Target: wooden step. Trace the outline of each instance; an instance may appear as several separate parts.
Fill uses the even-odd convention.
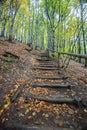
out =
[[[43,65],[46,66],[46,65],[50,66],[51,65],[58,66],[58,64],[53,61],[41,61],[40,60],[39,65]]]
[[[39,57],[44,58],[44,57],[48,58],[48,55],[46,54],[38,54]]]
[[[43,55],[47,55],[47,52],[41,52],[37,54]]]
[[[58,104],[62,103],[60,104],[64,103],[73,104],[77,104],[78,105],[81,101],[82,100],[72,98],[68,98],[64,97],[65,98],[60,97],[52,98],[54,97],[49,97],[47,98],[39,96],[36,96],[30,93],[29,93],[25,95],[26,99],[31,99],[29,98],[37,99],[41,101],[43,101],[51,103],[58,103]]]
[[[38,61],[40,65],[41,64],[45,64],[45,65],[47,64],[52,65],[50,64],[55,64],[55,61],[50,60],[52,61],[48,61],[42,60],[44,61]],[[56,64],[57,64],[57,63],[56,62]]]
[[[35,69],[44,70],[57,70],[59,69],[55,67],[55,68],[42,67],[34,67],[31,69],[37,70]]]
[[[38,58],[35,60],[42,61],[52,61],[52,59],[44,58]]]
[[[53,65],[49,64],[41,65],[41,64],[38,66],[43,67],[59,67],[57,65]]]
[[[42,87],[53,88],[70,88],[72,86],[69,84],[32,84],[32,87],[41,87],[44,88]]]
[[[71,128],[62,128],[64,127],[61,128],[57,126],[58,127],[54,127],[50,126],[51,127],[47,126],[35,125],[32,126],[31,124],[31,126],[27,124],[28,125],[25,125],[17,123],[13,123],[6,126],[7,127],[3,126],[2,129],[3,130],[14,130],[12,129],[19,130],[82,130],[78,128],[77,129]]]
[[[45,53],[33,52],[32,53],[33,55],[42,56],[47,56],[47,53],[43,52]]]
[[[45,79],[54,80],[67,79],[69,77],[67,76],[58,76],[48,77],[44,76],[46,77],[42,76],[37,76],[34,78],[39,79]]]
[[[53,62],[39,62],[39,65],[37,66],[42,67],[58,67],[58,64],[57,64]]]
[[[39,57],[44,57],[48,58],[48,55],[46,54],[38,54]]]
[[[26,82],[22,82],[24,83],[20,85],[20,86],[16,92],[17,93],[14,93],[10,100],[12,102],[14,102],[20,94],[25,86],[27,81],[24,81]]]

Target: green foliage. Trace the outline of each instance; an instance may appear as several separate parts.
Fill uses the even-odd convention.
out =
[[[0,21],[1,19],[0,26],[0,31],[2,34],[3,30],[8,38],[10,34],[15,39],[19,40],[23,42],[29,43],[29,39],[32,39],[32,42],[35,46],[36,44],[36,37],[38,40],[38,44],[41,48],[45,48],[49,47],[55,50],[61,51],[74,52],[78,52],[78,44],[82,44],[81,45],[82,50],[81,53],[84,53],[83,38],[82,26],[81,22],[80,9],[80,4],[78,0],[39,0],[41,1],[33,0],[35,1],[29,0],[5,0],[6,1],[0,3],[1,7],[0,8]],[[84,27],[86,38],[87,36],[86,29],[87,23],[84,19]],[[81,43],[78,42],[78,38],[80,37],[80,41]],[[83,15],[85,10],[86,13],[86,7],[83,11]]]

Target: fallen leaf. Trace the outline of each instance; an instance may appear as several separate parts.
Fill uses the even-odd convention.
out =
[[[25,112],[26,115],[29,111],[29,110],[28,108]]]
[[[48,118],[50,116],[47,114],[45,114],[45,117]]]
[[[43,125],[46,123],[42,122],[40,123]]]
[[[35,116],[36,116],[36,112],[33,112],[32,115]]]
[[[75,114],[74,113],[74,111],[70,109],[69,108],[68,113],[71,115]]]
[[[20,113],[19,112],[19,117],[24,117],[24,114]]]
[[[3,118],[2,120],[2,124],[3,123],[9,119],[7,118]]]
[[[20,108],[16,108],[17,111],[20,111]]]
[[[47,118],[49,117],[49,115],[45,113],[44,113],[41,115]]]
[[[28,116],[28,119],[32,119],[32,116]]]
[[[63,127],[63,122],[58,122],[58,126],[61,127]]]
[[[85,110],[83,111],[87,113],[87,109],[83,109]]]
[[[35,121],[34,124],[36,125],[40,125],[42,123],[38,121]]]

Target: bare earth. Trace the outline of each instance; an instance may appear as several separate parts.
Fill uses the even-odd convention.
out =
[[[63,93],[66,98],[72,98],[76,97],[81,98],[85,101],[85,104],[87,104],[87,98],[84,99],[84,95],[86,98],[87,90],[87,68],[83,67],[85,66],[76,62],[72,60],[69,65],[67,70],[65,73],[61,68],[60,73],[59,72],[54,70],[49,71],[37,70],[33,70],[32,67],[34,66],[38,67],[40,63],[35,59],[39,56],[33,54],[38,52],[34,50],[30,52],[30,47],[24,44],[20,43],[9,43],[6,39],[2,38],[1,40],[0,38],[0,100],[0,128],[14,125],[14,124],[22,126],[23,125],[33,126],[37,126],[41,127],[43,126],[47,127],[62,128],[75,128],[75,129],[79,128],[85,123],[87,123],[87,107],[85,107],[81,104],[75,105],[63,103],[64,104],[58,104],[42,101],[38,100],[40,99],[35,99],[31,97],[27,100],[26,95],[31,94],[37,97],[45,97],[43,98],[53,97],[54,95],[58,96],[58,94],[62,96]],[[31,86],[35,83],[35,84],[40,83],[42,84],[47,83],[53,84],[56,83],[68,83],[76,87],[72,87],[71,89],[65,89],[67,90],[61,89],[57,89],[45,88],[37,87],[35,88]],[[52,81],[45,79],[35,79],[35,76],[42,76],[40,75],[47,76],[62,76],[64,75],[69,77],[68,79],[64,80],[65,79],[57,80],[50,80]],[[21,91],[18,96],[14,99],[14,96],[17,92],[21,86],[23,86]],[[10,57],[11,54],[14,57]],[[56,62],[53,63],[56,64]]]

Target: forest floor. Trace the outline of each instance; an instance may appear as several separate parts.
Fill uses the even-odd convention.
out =
[[[10,127],[15,126],[15,124],[19,126],[25,126],[25,125],[33,127],[52,127],[56,128],[54,130],[57,128],[73,128],[77,129],[79,126],[79,128],[85,123],[87,123],[87,72],[87,68],[84,67],[84,65],[78,63],[72,60],[71,60],[69,65],[66,71],[60,70],[58,75],[58,72],[54,70],[42,72],[44,70],[33,70],[32,67],[37,67],[39,64],[36,59],[38,56],[34,53],[39,51],[37,51],[31,50],[31,48],[25,44],[19,43],[9,43],[6,39],[2,38],[0,38],[0,126],[1,130],[5,127],[10,126]],[[41,74],[48,77],[53,75],[57,76],[65,76],[63,75],[70,77],[64,81],[64,83],[68,83],[71,85],[75,86],[72,90],[70,89],[62,90],[49,89],[51,88],[32,87],[32,84],[35,84],[42,83],[40,84],[49,83],[51,84],[54,83],[53,79],[52,81],[44,79],[34,79],[35,76],[41,76]],[[39,100],[37,97],[49,98],[48,97],[48,96],[52,97],[55,93],[55,91],[57,96],[58,92],[60,96],[63,92],[66,98],[72,97],[76,97],[83,98],[84,101],[86,105],[86,107],[82,106],[82,104],[78,104],[78,106],[75,106],[71,104],[63,103],[52,103]],[[59,80],[55,80],[55,84],[56,83],[62,83],[63,79]],[[26,95],[31,94],[30,93],[36,97],[36,98],[35,98],[30,95],[30,98],[26,98]],[[54,64],[56,64],[56,61],[54,61]],[[86,96],[86,98],[83,97]]]

